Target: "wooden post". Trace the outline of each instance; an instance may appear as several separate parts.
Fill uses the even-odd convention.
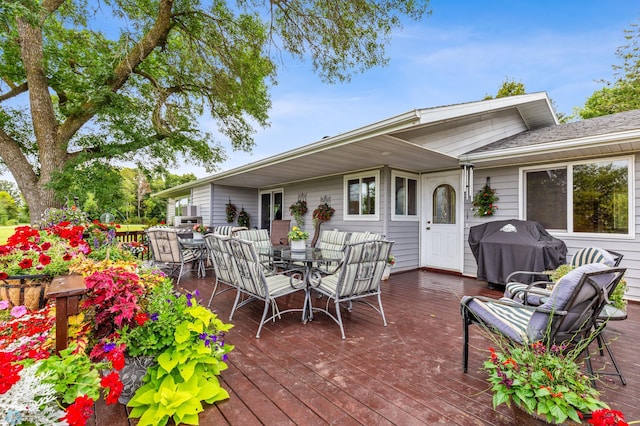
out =
[[[68,316],[75,315],[79,312],[78,306],[80,298],[87,290],[84,279],[81,275],[68,275],[54,278],[49,287],[46,297],[56,299],[56,354],[67,348],[68,342]]]

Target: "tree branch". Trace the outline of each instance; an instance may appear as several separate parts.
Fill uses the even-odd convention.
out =
[[[28,90],[28,86],[26,82],[18,86],[12,85],[11,86],[11,90],[5,93],[0,95],[0,102],[7,100],[27,91]]]
[[[123,60],[115,67],[112,78],[105,83],[115,93],[124,85],[139,64],[143,62],[155,48],[164,44],[171,29],[171,12],[173,5],[173,0],[161,0],[159,4],[158,15],[154,24],[136,45],[131,49]],[[88,103],[82,107],[84,113],[69,117],[60,127],[58,133],[58,139],[67,141],[87,122],[95,115],[98,105],[92,103]]]

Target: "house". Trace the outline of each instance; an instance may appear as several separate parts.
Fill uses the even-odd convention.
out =
[[[278,213],[290,219],[288,207],[303,196],[309,205],[304,228],[313,233],[311,211],[325,199],[336,211],[331,220],[321,225],[327,229],[378,232],[395,241],[396,271],[418,268],[432,268],[472,276],[476,275],[476,263],[467,242],[469,227],[490,220],[511,219],[536,220],[567,244],[569,257],[583,246],[594,245],[624,254],[623,266],[627,267],[628,299],[640,300],[640,247],[636,234],[636,151],[640,149],[640,110],[559,125],[546,93],[524,95],[415,110],[230,170],[159,192],[155,196],[169,198],[169,221],[175,216],[174,205],[187,204],[196,206],[205,225],[226,225],[225,205],[230,202],[249,213],[252,227],[269,228],[270,222]],[[497,213],[491,217],[474,217],[473,195],[488,182],[499,197]],[[607,193],[597,193],[594,204],[593,189]]]

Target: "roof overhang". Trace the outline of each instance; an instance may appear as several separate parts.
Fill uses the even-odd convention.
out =
[[[239,167],[225,171],[153,194],[159,197],[175,197],[187,195],[193,187],[214,183],[220,185],[257,188],[269,188],[317,178],[386,166],[396,169],[417,172],[444,170],[459,167],[459,157],[428,149],[401,136],[408,130],[431,132],[440,125],[449,124],[453,121],[507,109],[516,109],[528,129],[558,123],[545,92],[532,94],[411,111],[341,134]]]
[[[465,157],[466,161],[473,163],[475,167],[501,167],[511,165],[546,163],[557,161],[565,161],[614,155],[636,151],[640,151],[640,129],[635,130],[612,133],[545,143],[527,146],[470,154]]]

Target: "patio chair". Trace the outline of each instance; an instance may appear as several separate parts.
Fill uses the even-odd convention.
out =
[[[221,235],[209,234],[204,237],[208,250],[209,256],[214,268],[215,277],[214,286],[207,307],[209,307],[215,295],[220,294],[228,290],[237,289],[236,279],[234,275],[229,252],[229,237]],[[218,292],[221,283],[226,287]]]
[[[156,229],[151,229],[146,232],[152,257],[152,264],[160,269],[168,271],[167,274],[172,277],[177,273],[177,278],[175,284],[177,288],[184,271],[185,264],[198,261],[198,254],[191,250],[183,249],[178,238],[178,231],[171,229],[158,228]]]
[[[231,312],[229,319],[231,321],[235,312],[243,306],[255,300],[260,300],[264,302],[263,312],[256,335],[259,339],[263,324],[285,313],[295,311],[302,312],[304,309],[290,309],[280,312],[276,303],[276,299],[305,289],[304,280],[300,273],[295,274],[290,271],[285,271],[269,275],[265,275],[256,247],[251,241],[234,238],[228,240],[231,262],[236,281],[238,291]],[[271,305],[273,310],[273,315],[267,319],[268,310]],[[249,297],[240,303],[240,298],[243,294]]]
[[[352,310],[353,302],[361,302],[370,306],[382,316],[384,327],[387,323],[382,305],[380,285],[387,259],[393,245],[393,241],[374,240],[357,243],[346,244],[344,258],[335,274],[322,277],[313,289],[328,298],[325,309],[313,308],[313,310],[319,310],[325,313],[339,325],[342,339],[346,339],[340,308],[340,304],[348,303],[348,311]],[[364,299],[377,296],[378,308]],[[329,304],[332,299],[335,307],[335,316],[329,312]]]
[[[537,307],[525,305],[511,299],[503,298],[498,300],[479,296],[474,297],[464,296],[461,301],[461,311],[463,319],[463,372],[467,372],[468,363],[469,325],[477,324],[494,333],[518,344],[525,344],[543,340],[547,343],[557,343],[570,342],[572,346],[579,345],[585,350],[600,332],[596,324],[600,313],[606,304],[609,296],[622,278],[626,269],[622,268],[612,268],[600,263],[594,263],[577,267],[561,279],[543,304]],[[589,373],[594,375],[588,355],[585,359]]]
[[[366,241],[381,240],[383,239],[382,235],[377,233],[373,233],[368,231],[356,231],[358,232],[353,232],[349,234],[348,239],[348,243],[357,243]]]
[[[321,230],[320,236],[316,244],[316,248],[323,250],[329,250],[337,252],[345,251],[344,250],[349,234],[346,232],[335,230]],[[335,272],[340,262],[322,262],[317,266],[321,273],[330,274],[335,273]]]
[[[550,295],[551,291],[548,287],[554,285],[548,273],[528,273],[547,279],[527,284],[516,282],[509,282],[506,287],[504,296],[527,305],[538,306]],[[616,372],[607,372],[601,371],[600,374],[618,376],[624,386],[626,381],[620,369],[614,354],[604,332],[604,328],[609,321],[621,321],[627,318],[627,313],[608,302],[598,317],[597,328],[601,330],[596,339],[597,341],[600,355],[603,356],[605,348]],[[594,247],[586,247],[578,251],[572,258],[570,265],[575,268],[587,263],[601,263],[609,266],[618,267],[622,260],[623,254]],[[526,276],[527,272],[521,271],[512,273],[509,277]]]
[[[504,297],[517,300],[535,306],[540,305],[540,298],[548,295],[551,292],[545,288],[552,284],[551,272],[546,272],[516,271],[507,276]],[[608,266],[614,267],[618,267],[624,255],[619,253],[602,249],[595,247],[587,247],[579,250],[572,258],[570,264],[572,268],[576,268],[580,266],[592,263],[602,263]]]
[[[272,246],[284,245],[288,245],[288,234],[290,227],[291,220],[273,220],[271,223],[271,231],[270,236]]]

